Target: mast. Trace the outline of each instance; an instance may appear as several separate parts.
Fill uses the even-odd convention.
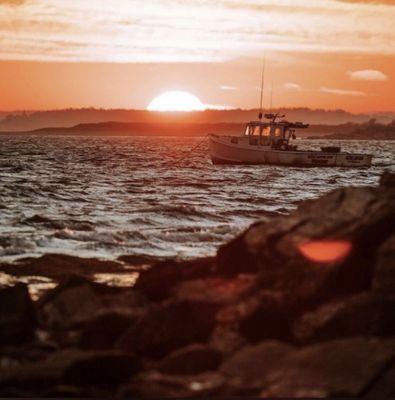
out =
[[[273,81],[271,81],[270,99],[270,113],[274,112],[273,111],[272,109],[273,105]]]
[[[266,57],[264,54],[263,60],[262,71],[261,82],[260,101],[260,106],[259,119],[261,122],[263,115],[263,93],[264,85],[265,71]]]

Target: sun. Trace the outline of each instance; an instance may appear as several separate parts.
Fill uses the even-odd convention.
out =
[[[192,94],[184,91],[167,91],[154,98],[150,103],[147,108],[150,111],[201,111],[205,110],[205,107],[199,99],[199,98]]]

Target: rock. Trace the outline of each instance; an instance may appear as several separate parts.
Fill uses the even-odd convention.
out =
[[[214,349],[220,353],[226,355],[232,354],[246,344],[246,338],[242,337],[239,331],[239,328],[237,324],[217,324],[214,329],[210,338],[209,343],[210,347]]]
[[[394,360],[395,354],[395,340],[381,340],[365,338],[351,338],[326,342],[303,348],[286,356],[281,365],[275,365],[266,376],[262,375],[262,384],[265,389],[261,393],[261,397],[350,397],[361,396],[384,371],[388,364]]]
[[[245,346],[228,359],[224,361],[220,368],[220,372],[230,380],[231,394],[236,395],[253,395],[258,393],[262,387],[262,379],[274,368],[283,363],[284,358],[296,350],[296,348],[286,343],[277,341],[265,341],[256,345]]]
[[[365,390],[364,397],[373,399],[394,398],[395,396],[395,365],[391,365],[376,381],[374,381],[366,392]]]
[[[46,326],[54,330],[65,329],[69,329],[90,319],[100,310],[105,306],[100,297],[95,291],[92,284],[88,281],[75,277],[70,277],[44,296],[39,302],[40,310],[40,315]]]
[[[112,311],[108,311],[96,315],[91,319],[85,323],[81,331],[80,346],[85,349],[108,349],[113,348],[119,337],[127,331],[128,327],[136,320],[129,314],[124,314]]]
[[[173,303],[162,305],[153,310],[145,315],[130,328],[119,341],[118,345],[121,350],[135,352],[148,357],[159,358],[178,348],[194,343],[201,343],[207,341],[215,325],[215,315],[218,307],[205,304],[182,302],[184,303]]]
[[[390,292],[395,293],[395,233],[380,247],[378,251],[377,260],[373,281],[373,290],[382,292]]]
[[[129,384],[121,388],[120,393],[120,398],[129,397],[156,398],[168,398],[172,397],[183,398],[214,396],[218,395],[222,391],[226,384],[223,376],[216,372],[208,372],[203,374],[193,375],[166,375],[156,371],[152,371],[140,375]]]
[[[292,328],[296,313],[294,310],[296,299],[293,300],[291,296],[282,292],[270,291],[262,291],[258,296],[259,301],[254,309],[250,308],[250,313],[245,315],[240,319],[239,326],[239,331],[241,335],[251,342],[258,342],[267,339],[292,340]]]
[[[162,360],[160,362],[157,368],[161,373],[173,375],[193,375],[203,373],[207,371],[214,370],[218,367],[222,360],[222,354],[206,345],[200,344],[193,344],[178,350],[172,353]]]
[[[185,301],[218,304],[229,304],[241,299],[256,289],[256,277],[253,275],[248,275],[244,274],[231,279],[217,278],[205,278],[185,281],[175,286],[172,292],[173,297],[178,299],[178,301]]]
[[[127,316],[131,320],[138,318],[143,314],[148,306],[147,300],[141,294],[130,288],[125,288],[109,287],[105,285],[94,283],[84,278],[77,276],[70,276],[64,280],[55,288],[44,295],[39,301],[40,315],[45,324],[52,329],[69,329],[77,327],[80,328],[86,323],[95,324],[94,319],[99,318],[96,322],[100,325],[100,315],[107,313],[120,314],[120,320]]]
[[[36,258],[24,258],[13,264],[0,264],[0,270],[14,276],[41,276],[50,278],[56,280],[60,280],[65,278],[71,274],[87,277],[91,277],[95,274],[102,273],[125,273],[124,267],[120,262],[100,260],[91,258],[83,258],[61,254],[46,254]]]
[[[292,293],[296,291],[305,299],[306,307],[312,308],[324,301],[340,296],[369,289],[371,285],[377,249],[394,231],[395,211],[395,191],[393,187],[382,186],[377,188],[370,187],[337,189],[315,200],[309,200],[301,204],[297,210],[289,215],[276,217],[267,222],[257,223],[252,226],[234,240],[220,247],[217,254],[216,265],[216,272],[221,275],[232,276],[249,271],[257,271],[259,275],[259,283],[262,288]]]
[[[296,322],[294,332],[297,339],[304,343],[312,341],[318,341],[359,335],[372,336],[388,336],[395,335],[395,321],[394,317],[395,305],[395,294],[388,296],[365,292],[367,293],[358,294],[345,299],[325,304],[313,312],[306,313]]]
[[[139,361],[135,356],[112,351],[100,351],[92,352],[73,350],[65,350],[54,354],[41,362],[23,364],[12,368],[0,369],[0,388],[2,391],[9,387],[24,388],[32,388],[38,391],[42,388],[47,388],[53,385],[63,384],[72,385],[115,385],[125,381],[141,369],[141,365]]]
[[[163,300],[169,296],[173,287],[177,284],[184,281],[204,277],[208,275],[212,268],[214,259],[210,257],[187,261],[171,261],[173,260],[159,262],[155,264],[149,269],[141,273],[135,285],[135,289],[141,292],[151,300],[158,301]]]
[[[19,283],[14,286],[0,289],[0,339],[1,345],[10,344],[18,344],[33,338],[37,323],[35,308],[29,294],[27,286],[21,283]]]

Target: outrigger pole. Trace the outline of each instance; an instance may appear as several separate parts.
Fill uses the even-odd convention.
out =
[[[266,57],[264,54],[262,69],[261,85],[260,102],[260,106],[259,119],[261,122],[263,115],[263,97],[264,83],[265,71]]]

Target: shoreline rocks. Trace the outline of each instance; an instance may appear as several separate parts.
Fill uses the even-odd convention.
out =
[[[336,190],[314,200],[309,200],[288,216],[278,216],[264,222],[258,222],[219,249],[216,257],[185,261],[169,260],[156,261],[140,256],[124,256],[113,262],[58,255],[23,260],[17,265],[0,265],[0,271],[16,276],[35,275],[50,277],[58,282],[57,286],[43,294],[37,301],[32,301],[24,284],[0,288],[0,392],[1,396],[88,397],[120,396],[151,397],[251,396],[277,397],[395,396],[395,382],[395,174],[384,174],[378,187],[347,188]],[[139,276],[134,286],[116,287],[94,282],[95,273],[131,274],[138,271]]]

